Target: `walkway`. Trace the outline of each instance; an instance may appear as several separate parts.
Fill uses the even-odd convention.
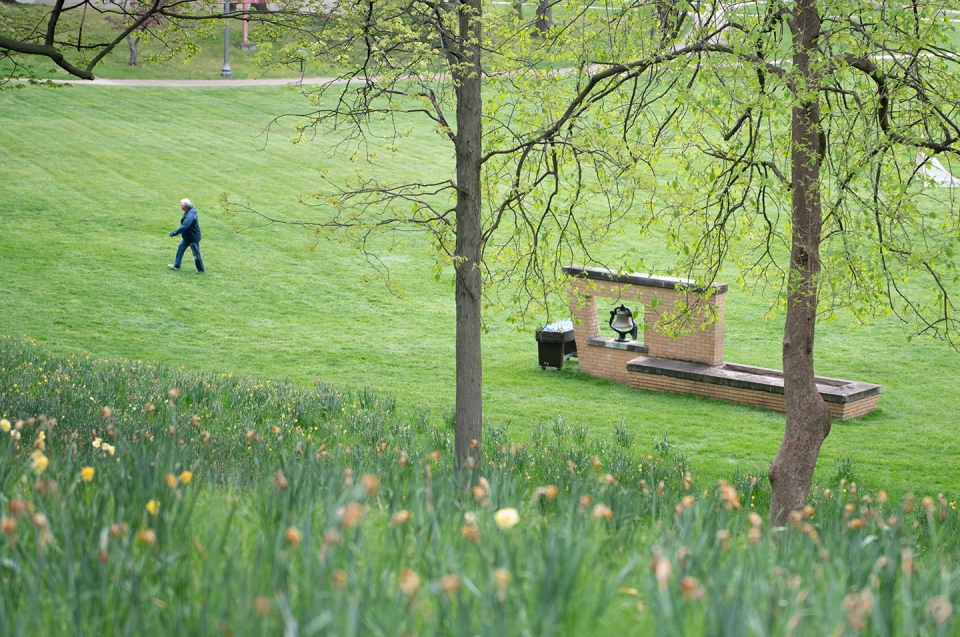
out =
[[[226,79],[192,80],[178,79],[174,80],[158,79],[114,79],[98,78],[93,80],[67,79],[54,79],[42,80],[47,82],[86,85],[117,86],[195,87],[238,87],[277,86],[301,84],[308,86],[315,84],[328,83],[338,81],[334,78],[309,77],[307,78],[251,79]]]

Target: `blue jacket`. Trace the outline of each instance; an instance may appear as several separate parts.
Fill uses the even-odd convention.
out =
[[[198,221],[198,210],[194,206],[185,212],[181,220],[181,226],[176,230],[170,233],[170,237],[182,233],[183,241],[188,244],[193,243],[199,243],[201,239],[201,233]]]

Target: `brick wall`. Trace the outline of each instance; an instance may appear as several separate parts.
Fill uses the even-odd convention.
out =
[[[877,406],[880,395],[878,394],[861,400],[842,404],[827,403],[830,407],[833,417],[843,419],[857,418],[873,411]]]
[[[774,411],[785,412],[785,407],[783,394],[733,387],[639,372],[628,372],[629,384],[636,388],[664,392],[691,394],[733,402],[757,405]],[[847,403],[826,402],[834,419],[847,419],[854,418],[867,414],[875,409],[879,398],[879,393],[863,399]]]
[[[579,369],[584,372],[598,377],[607,379],[624,384],[630,384],[627,367],[627,363],[639,355],[635,352],[590,345],[585,345],[582,351],[579,344],[577,355]]]
[[[679,292],[675,290],[614,282],[584,279],[571,279],[569,290],[571,315],[575,318],[574,327],[580,369],[597,376],[626,383],[625,363],[636,356],[626,352],[586,345],[586,338],[604,335],[613,336],[606,322],[600,323],[596,298],[610,299],[610,309],[621,303],[628,306],[642,304],[644,309],[644,322],[649,326],[643,336],[643,342],[648,348],[649,356],[719,365],[723,363],[723,351],[725,294],[718,293],[705,300],[696,294]],[[685,328],[689,331],[675,339],[661,332],[663,315],[677,312],[678,301],[695,308],[691,322]],[[714,323],[706,324],[705,316],[719,319]],[[602,305],[603,314],[608,312],[606,305]]]

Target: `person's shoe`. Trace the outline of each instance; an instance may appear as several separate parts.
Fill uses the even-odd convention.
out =
[[[180,267],[178,267],[173,264],[168,264],[168,267],[173,270],[178,271],[180,270]]]
[[[198,270],[197,273],[199,274],[203,274],[205,271]]]

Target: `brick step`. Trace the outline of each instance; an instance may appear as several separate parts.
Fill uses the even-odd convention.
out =
[[[677,393],[688,393],[733,402],[752,404],[778,411],[784,411],[783,371],[759,367],[727,363],[717,366],[667,359],[641,356],[631,360],[626,364],[628,383],[636,388]],[[830,408],[833,417],[843,419],[858,417],[875,410],[882,389],[881,385],[823,377],[815,377],[818,391]]]

